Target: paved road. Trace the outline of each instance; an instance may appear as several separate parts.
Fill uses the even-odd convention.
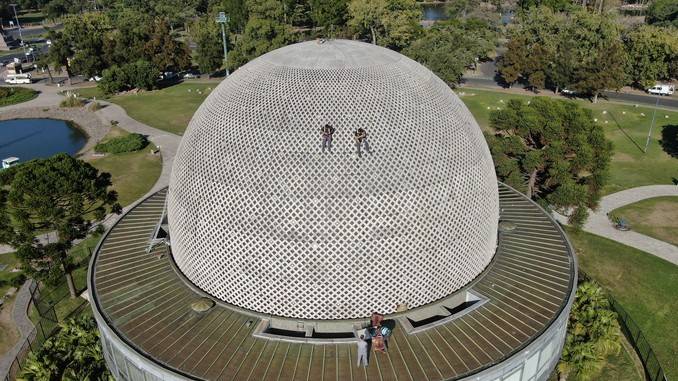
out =
[[[669,97],[655,96],[647,94],[646,95],[631,93],[627,93],[606,91],[602,93],[606,98],[612,101],[617,101],[654,106],[659,98],[659,107],[674,108],[678,109],[678,97],[674,96]],[[477,87],[481,87],[493,89],[504,89],[504,87],[500,86],[494,79],[482,77],[464,77],[462,86]]]
[[[611,194],[602,198],[599,207],[596,211],[589,211],[590,215],[583,227],[583,230],[621,243],[649,253],[678,265],[678,247],[663,241],[632,231],[623,232],[614,228],[607,214],[616,209],[645,199],[666,196],[678,196],[678,187],[674,185],[653,185],[633,188]],[[562,223],[566,223],[566,217],[555,214],[556,219]]]

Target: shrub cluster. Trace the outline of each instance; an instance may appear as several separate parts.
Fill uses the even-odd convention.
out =
[[[120,153],[137,151],[145,148],[148,144],[146,137],[140,134],[133,133],[125,136],[114,138],[110,140],[96,145],[94,149],[98,152],[114,153]]]
[[[0,87],[0,106],[5,106],[23,102],[27,101],[33,98],[37,95],[37,92],[31,89],[19,87]]]

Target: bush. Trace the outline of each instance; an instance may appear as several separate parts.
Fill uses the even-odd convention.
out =
[[[98,102],[92,102],[89,107],[90,111],[95,112],[103,108],[103,106]]]
[[[103,71],[103,78],[98,85],[105,94],[114,94],[122,91],[126,91],[135,88],[139,88],[148,90],[152,90],[155,86],[160,73],[149,61],[140,60],[139,61],[121,66],[113,66]]]
[[[78,97],[74,94],[70,94],[69,92],[64,100],[60,102],[60,107],[66,107],[70,108],[75,107],[81,107],[83,106],[85,102],[81,99],[77,98]]]
[[[31,89],[19,87],[0,87],[0,106],[5,106],[19,103],[27,101],[32,99],[37,96],[37,92]]]
[[[114,138],[106,142],[100,143],[95,146],[95,150],[98,152],[117,153],[131,152],[140,150],[144,148],[148,145],[148,140],[142,135],[134,133],[125,136]]]

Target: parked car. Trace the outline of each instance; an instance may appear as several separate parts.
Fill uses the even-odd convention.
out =
[[[91,82],[93,81],[98,82],[103,78],[97,75],[96,75],[92,77],[87,80]]]
[[[576,95],[576,92],[574,90],[566,89],[568,88],[563,88],[561,91],[562,94],[566,96],[572,96]]]
[[[652,87],[647,90],[649,94],[656,95],[664,96],[664,95],[668,96],[673,94],[675,90],[675,86],[673,85],[661,84],[656,84],[656,85]]]
[[[11,84],[29,84],[32,82],[30,73],[25,73],[27,74],[8,74],[5,80],[6,83]]]
[[[183,75],[184,80],[185,79],[191,79],[200,78],[200,74],[195,72],[188,72]]]

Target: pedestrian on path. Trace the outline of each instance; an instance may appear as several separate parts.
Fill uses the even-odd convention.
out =
[[[368,344],[364,337],[364,335],[360,335],[358,342],[357,341],[358,353],[357,366],[362,366],[367,367],[368,365]]]

